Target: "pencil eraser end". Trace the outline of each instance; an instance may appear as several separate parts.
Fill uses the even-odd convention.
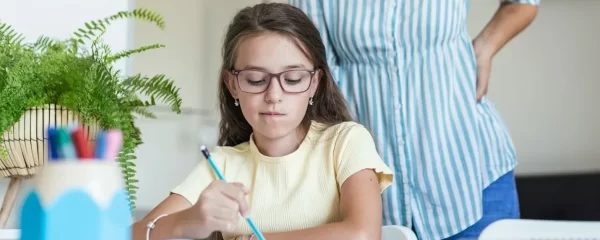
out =
[[[202,151],[208,149],[203,145],[202,144],[201,149]]]

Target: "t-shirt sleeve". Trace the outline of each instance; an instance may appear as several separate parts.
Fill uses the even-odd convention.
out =
[[[385,164],[378,153],[372,136],[368,130],[362,125],[355,125],[343,130],[338,137],[336,144],[337,176],[338,187],[341,189],[342,183],[356,172],[366,169],[373,169],[377,176],[379,183],[381,193],[382,192],[393,183],[394,177],[393,171]]]
[[[194,168],[186,178],[177,186],[170,193],[178,194],[184,197],[192,204],[196,203],[200,195],[209,184],[215,180],[218,180],[216,175],[210,166],[209,162],[202,156],[202,159]],[[211,153],[211,157],[213,161],[220,171],[224,171],[225,160],[220,148],[216,147]]]

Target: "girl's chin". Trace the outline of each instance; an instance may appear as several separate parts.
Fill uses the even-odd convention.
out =
[[[259,134],[268,139],[278,139],[283,137],[289,134],[295,130],[295,129],[296,128],[285,125],[273,124],[261,124],[258,129],[254,128]]]

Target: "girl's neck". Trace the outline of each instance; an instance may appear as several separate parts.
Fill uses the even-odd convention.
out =
[[[286,135],[279,138],[268,138],[263,135],[259,134],[254,134],[254,141],[258,149],[263,155],[271,157],[280,157],[285,156],[292,153],[297,150],[304,139],[308,131],[300,127]]]

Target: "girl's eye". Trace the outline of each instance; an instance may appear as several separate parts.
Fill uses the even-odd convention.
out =
[[[302,79],[285,79],[286,83],[292,85],[300,83]]]
[[[254,80],[248,79],[247,82],[251,85],[259,86],[260,85],[264,84],[266,81],[263,79],[258,80]]]

